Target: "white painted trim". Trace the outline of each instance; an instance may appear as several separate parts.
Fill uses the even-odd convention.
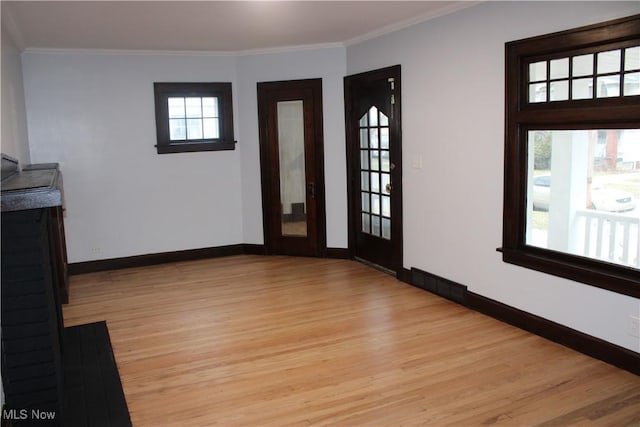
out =
[[[280,47],[235,51],[210,51],[188,50],[145,50],[123,49],[87,49],[65,48],[47,48],[29,47],[23,50],[23,53],[48,54],[83,54],[106,55],[156,55],[161,56],[165,55],[176,56],[214,56],[231,57],[294,52],[308,50],[314,50],[345,47],[344,43],[327,43],[323,44],[318,44]]]
[[[434,12],[416,16],[406,20],[386,26],[365,34],[355,37],[344,42],[344,46],[347,47],[356,44],[388,34],[397,31],[449,14],[471,7],[484,2],[485,0],[471,1],[463,0],[444,7]]]

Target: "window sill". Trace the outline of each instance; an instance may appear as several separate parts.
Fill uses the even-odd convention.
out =
[[[179,153],[188,152],[216,151],[235,150],[236,141],[225,141],[223,142],[188,143],[180,143],[156,145],[157,153],[160,154]]]
[[[529,250],[515,249],[502,247],[497,249],[501,254],[504,262],[535,270],[541,272],[583,283],[633,297],[640,298],[640,282],[637,277],[637,271],[632,269],[595,261],[586,258],[545,250]]]

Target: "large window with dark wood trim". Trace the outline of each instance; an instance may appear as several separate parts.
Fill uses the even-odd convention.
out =
[[[503,255],[504,261],[633,296],[640,296],[640,14],[587,27],[506,43],[506,114]]]
[[[233,131],[232,100],[231,83],[154,83],[157,138],[157,150],[159,154],[168,153],[204,151],[233,150],[235,146]]]

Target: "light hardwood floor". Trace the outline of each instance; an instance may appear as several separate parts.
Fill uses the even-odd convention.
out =
[[[426,425],[498,425],[517,426],[542,425],[619,426],[640,425],[640,377],[611,366],[398,281],[367,266],[351,261],[285,257],[240,256],[71,276],[71,302],[64,310],[66,326],[106,319],[133,423],[135,427],[182,426],[368,425],[373,426]]]

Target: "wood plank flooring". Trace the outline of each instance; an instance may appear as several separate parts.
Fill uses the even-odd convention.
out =
[[[448,425],[457,426],[493,425],[510,426],[640,426],[640,377],[545,340],[398,281],[374,269],[352,261],[305,258],[240,256],[72,276],[69,303],[64,312],[66,326],[106,319],[134,427],[329,425],[352,426]]]

